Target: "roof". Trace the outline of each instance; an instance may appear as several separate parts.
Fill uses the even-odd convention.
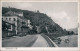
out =
[[[11,25],[14,25],[15,27],[15,23],[12,23],[5,21],[2,20],[2,22],[7,23]]]
[[[17,15],[5,15],[1,17],[17,17],[22,19],[25,18]]]
[[[17,14],[23,14],[23,12],[16,12],[9,10],[11,11],[9,11],[2,16],[20,16]]]

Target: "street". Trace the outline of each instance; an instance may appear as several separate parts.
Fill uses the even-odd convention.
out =
[[[21,37],[18,37],[7,39],[2,40],[2,46],[5,47],[48,47],[49,46],[47,42],[42,36],[38,34],[39,35],[29,35]]]
[[[37,35],[26,35],[28,36],[18,37],[7,39],[2,40],[2,46],[5,47],[28,47],[32,46],[32,45],[36,40],[38,38]]]
[[[16,36],[18,37],[12,37],[14,38],[10,37],[12,38],[2,40],[2,46],[5,47],[49,47],[50,43],[49,45],[48,43],[45,39],[44,37],[43,37],[39,34],[35,35],[29,35],[21,37]],[[77,35],[71,35],[67,36],[57,37],[61,39],[61,43],[59,44],[58,44],[55,42],[59,47],[77,47],[78,45],[78,39]],[[69,43],[65,43],[65,39],[69,39]]]

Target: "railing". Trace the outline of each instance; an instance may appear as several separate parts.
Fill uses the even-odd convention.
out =
[[[50,47],[58,47],[49,37],[43,34],[40,35],[43,36],[46,40],[48,43]]]

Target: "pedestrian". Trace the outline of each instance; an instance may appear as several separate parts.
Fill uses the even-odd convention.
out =
[[[58,39],[58,44],[62,43],[61,42],[61,39],[59,37]]]

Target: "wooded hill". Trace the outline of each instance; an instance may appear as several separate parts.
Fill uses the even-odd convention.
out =
[[[56,34],[58,36],[66,35],[73,34],[73,32],[66,31],[66,30],[61,27],[56,23],[48,16],[46,15],[48,14],[40,13],[39,11],[35,12],[34,11],[24,10],[13,8],[10,8],[2,7],[2,15],[6,15],[4,14],[9,11],[11,9],[12,11],[19,12],[23,12],[23,14],[25,19],[29,19],[31,21],[31,25],[36,26],[40,26],[41,32],[39,33],[47,33],[46,29],[45,28],[46,25],[48,28],[49,33]]]

